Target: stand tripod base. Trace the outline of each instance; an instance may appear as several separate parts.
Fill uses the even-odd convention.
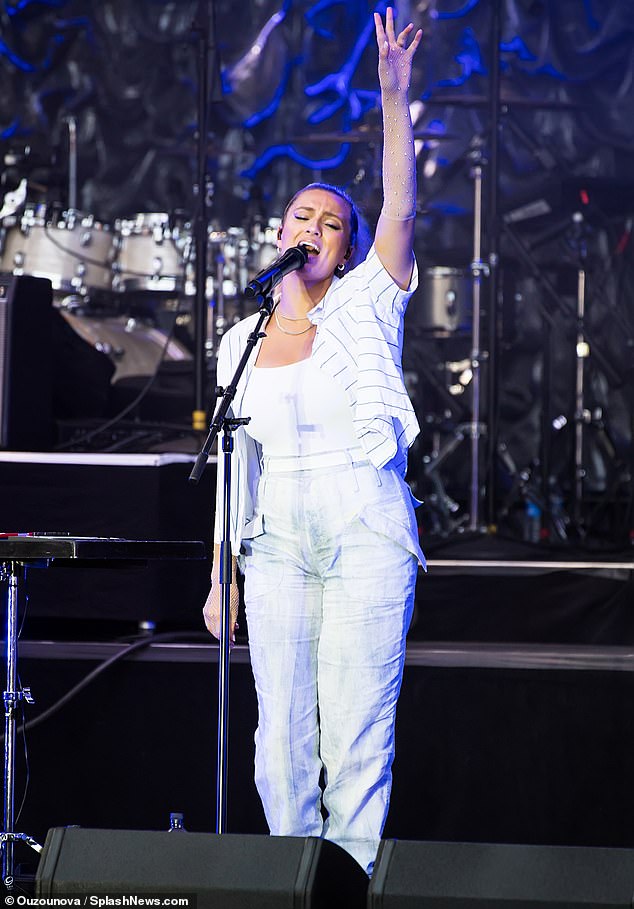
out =
[[[474,519],[477,523],[477,513],[473,516],[468,513],[461,512],[460,505],[448,494],[440,473],[442,466],[449,457],[463,442],[468,441],[473,444],[474,437],[477,443],[486,433],[486,427],[481,423],[475,424],[468,422],[457,425],[452,431],[451,436],[438,449],[424,458],[424,478],[431,483],[433,491],[428,499],[435,508],[435,531],[444,536],[466,529],[475,530],[479,528],[470,526]],[[473,507],[474,491],[470,489],[470,502]],[[475,490],[475,496],[479,502],[479,490]]]
[[[4,854],[2,855],[3,861],[2,863],[4,875],[2,882],[6,890],[11,890],[14,884],[13,867],[13,846],[15,842],[22,842],[29,846],[38,854],[43,851],[43,846],[28,834],[15,832],[2,832],[0,835],[0,850]]]

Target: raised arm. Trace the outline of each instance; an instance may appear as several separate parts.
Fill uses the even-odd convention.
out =
[[[383,204],[376,228],[375,243],[377,253],[386,269],[398,285],[405,289],[409,285],[413,266],[413,254],[414,224],[416,212],[416,162],[408,96],[413,56],[421,41],[423,31],[419,30],[408,45],[408,38],[414,26],[410,23],[396,36],[394,28],[393,8],[387,7],[385,27],[379,14],[374,14],[379,57],[378,67],[383,118]]]

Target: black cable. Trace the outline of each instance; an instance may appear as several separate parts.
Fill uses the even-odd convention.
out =
[[[22,734],[25,768],[25,777],[24,788],[21,802],[18,810],[15,816],[14,827],[18,827],[19,821],[26,802],[30,781],[30,766],[26,730],[24,699],[22,697],[21,701],[22,723],[19,730]],[[22,691],[22,685],[18,676],[18,686],[20,691]]]
[[[167,632],[147,636],[124,647],[118,652],[101,663],[57,701],[40,714],[19,727],[18,731],[24,732],[33,728],[48,719],[68,703],[106,670],[121,660],[125,659],[135,652],[143,649],[155,643],[168,642],[175,642],[181,640],[191,640],[195,637],[199,637],[201,641],[209,641],[209,636],[204,632]],[[4,741],[4,733],[0,737],[0,742]]]
[[[157,378],[174,335],[176,324],[180,311],[176,311],[153,374],[149,378],[136,397],[117,414],[109,420],[90,431],[66,443],[55,446],[54,451],[64,451],[89,441],[101,433],[106,431],[117,424],[141,402]]]

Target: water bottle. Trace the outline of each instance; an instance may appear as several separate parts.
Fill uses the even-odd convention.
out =
[[[563,541],[568,540],[568,520],[564,506],[563,496],[556,488],[551,489],[550,498],[551,520],[553,532],[556,539]]]
[[[532,543],[539,543],[541,536],[541,510],[535,502],[530,500],[526,500],[525,507],[524,541]]]
[[[181,812],[170,812],[170,822],[168,832],[182,831],[186,831],[186,828],[184,826],[184,814]]]

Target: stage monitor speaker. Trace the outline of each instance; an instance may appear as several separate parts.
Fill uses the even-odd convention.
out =
[[[50,280],[35,277],[0,274],[0,448],[37,451],[49,449],[53,439],[52,376],[53,346],[51,334],[52,304],[52,289]]]
[[[365,909],[368,878],[356,861],[337,845],[316,837],[272,837],[263,835],[209,834],[204,833],[89,829],[69,827],[49,829],[36,875],[35,894],[40,897],[80,894],[196,894],[196,909],[301,909]]]
[[[368,894],[368,909],[475,909],[613,909],[632,909],[634,894],[634,850],[585,847],[562,847],[425,842],[384,840],[381,844]]]

